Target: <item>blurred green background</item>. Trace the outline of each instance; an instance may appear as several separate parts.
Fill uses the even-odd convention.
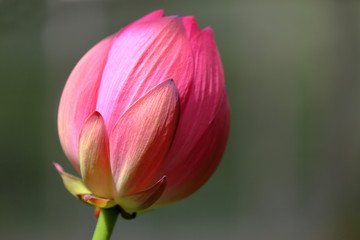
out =
[[[204,187],[186,200],[164,208],[158,209],[131,221],[119,219],[112,239],[213,239],[360,240],[360,1],[332,0],[253,0],[154,1],[142,0],[50,0],[34,1],[0,0],[0,178],[0,239],[90,239],[96,222],[93,216],[93,209],[72,197],[65,189],[51,162],[60,162],[66,170],[74,172],[61,150],[56,129],[57,107],[62,89],[71,70],[82,55],[95,43],[149,12],[161,8],[169,15],[195,15],[201,28],[212,25],[223,61],[232,109],[232,126],[229,144],[224,158],[216,173]]]

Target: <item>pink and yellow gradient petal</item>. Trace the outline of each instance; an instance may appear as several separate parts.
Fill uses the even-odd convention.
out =
[[[113,198],[115,190],[114,191],[113,181],[111,173],[110,161],[109,144],[108,134],[105,125],[104,120],[99,112],[94,112],[85,122],[80,134],[79,145],[79,158],[81,174],[83,180],[87,187],[97,196],[101,196],[107,198]]]
[[[180,107],[179,102],[179,95],[176,86],[171,79],[160,84],[146,94],[127,110],[125,114],[121,117],[115,126],[110,138],[110,143],[111,165],[114,181],[116,185],[117,196],[127,195],[145,190],[155,183],[159,178],[155,178],[159,169],[162,165],[173,139],[178,123]]]

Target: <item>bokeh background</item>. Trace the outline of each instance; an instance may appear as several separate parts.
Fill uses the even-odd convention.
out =
[[[143,215],[132,221],[118,220],[112,239],[232,239],[261,240],[265,239],[296,240],[360,240],[360,1],[332,0],[223,0],[183,1],[147,0],[0,0],[0,239],[90,239],[96,222],[92,208],[83,204],[68,194],[51,162],[60,162],[66,170],[74,172],[60,148],[56,127],[57,107],[63,86],[74,65],[89,48],[101,39],[149,12],[161,8],[169,15],[195,15],[201,28],[212,25],[223,61],[232,110],[232,130],[227,151],[216,173],[202,189],[184,201]]]

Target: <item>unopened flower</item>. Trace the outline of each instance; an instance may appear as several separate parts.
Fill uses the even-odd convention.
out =
[[[228,98],[225,87],[223,69],[211,27],[200,30],[194,17],[163,16],[163,10],[150,13],[116,33],[106,38],[89,50],[74,68],[62,93],[58,115],[58,129],[62,147],[68,159],[81,177],[81,179],[64,172],[60,165],[55,164],[68,191],[86,203],[102,208],[108,208],[117,205],[127,213],[141,212],[180,200],[190,195],[203,185],[216,169],[225,149],[230,125],[230,114]]]

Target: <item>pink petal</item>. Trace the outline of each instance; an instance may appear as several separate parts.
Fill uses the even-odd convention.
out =
[[[174,142],[168,156],[169,161],[169,165],[165,167],[164,171],[161,175],[165,174],[183,161],[208,127],[218,110],[224,96],[224,75],[220,57],[217,49],[212,30],[206,27],[197,38],[192,41],[195,59],[195,77],[193,83],[190,88],[186,106],[182,105],[182,112]]]
[[[159,200],[155,204],[154,208],[166,204],[183,199],[193,193],[203,185],[213,173],[216,169],[225,150],[226,145],[229,133],[230,123],[230,108],[228,98],[226,94],[219,110],[214,119],[188,155],[181,164],[167,175],[168,181],[167,187]]]
[[[79,145],[79,158],[81,173],[83,180],[86,185],[95,195],[107,198],[112,198],[114,195],[114,189],[110,165],[109,142],[106,127],[103,119],[100,113],[95,112],[88,118],[84,124],[80,134]]]
[[[128,195],[118,197],[116,200],[117,204],[121,206],[125,211],[129,213],[136,212],[144,210],[148,208],[152,205],[159,199],[163,192],[164,192],[167,181],[165,176],[164,176],[155,184],[148,189],[143,191]]]
[[[185,96],[188,84],[192,79],[193,73],[193,60],[191,47],[187,37],[182,23],[179,17],[165,17],[133,25],[122,32],[114,42],[109,54],[109,59],[105,68],[100,88],[97,109],[103,115],[109,132],[110,132],[121,115],[136,101],[151,89],[167,79],[173,79],[179,90],[180,96]]]
[[[133,22],[125,27],[126,28],[121,29],[116,36],[117,37],[121,34],[128,28],[133,26],[133,25],[149,21],[160,18],[164,16],[164,11],[161,9],[154,11]]]
[[[80,173],[80,169],[78,159],[78,143],[80,131],[83,124],[89,115],[95,111],[99,85],[103,71],[107,58],[107,54],[113,42],[113,36],[110,36],[96,45],[85,54],[75,67],[68,79],[62,94],[58,112],[58,128],[61,145],[67,157],[77,171]]]
[[[188,38],[191,39],[197,36],[200,32],[200,30],[196,20],[195,17],[191,16],[183,16],[185,17],[181,17],[181,19],[185,28]]]
[[[142,191],[152,185],[158,179],[153,179],[166,156],[172,141],[177,126],[179,114],[179,96],[175,85],[172,80],[168,80],[157,86],[140,99],[126,111],[116,124],[110,137],[110,143],[111,165],[113,176],[116,186],[118,196]]]

